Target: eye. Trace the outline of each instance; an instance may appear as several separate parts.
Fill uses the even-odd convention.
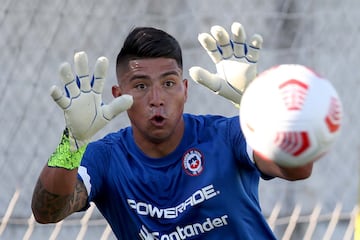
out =
[[[147,88],[147,86],[143,83],[140,83],[136,84],[134,88],[138,90],[143,90]]]
[[[171,80],[167,80],[169,81],[165,81],[164,84],[165,87],[171,87],[175,85],[175,82]]]

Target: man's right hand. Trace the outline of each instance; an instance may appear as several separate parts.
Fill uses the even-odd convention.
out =
[[[132,96],[128,95],[123,95],[115,99],[107,105],[103,104],[102,99],[102,93],[108,66],[108,60],[105,56],[97,59],[93,76],[90,78],[89,74],[88,59],[85,52],[79,52],[74,55],[75,73],[75,77],[72,72],[70,64],[66,62],[60,66],[60,76],[64,84],[64,93],[58,86],[52,86],[50,91],[53,99],[64,112],[66,125],[69,131],[70,145],[70,150],[75,151],[89,142],[93,136],[111,120],[120,113],[130,108],[133,102]]]

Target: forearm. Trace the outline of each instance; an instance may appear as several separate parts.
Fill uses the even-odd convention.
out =
[[[39,178],[34,190],[32,201],[32,210],[37,221],[41,223],[51,223],[60,221],[72,213],[81,210],[86,204],[87,194],[85,189],[81,182],[77,180],[77,169],[72,170],[68,170],[60,168],[54,168],[45,166]]]
[[[84,151],[85,147],[75,152],[70,151],[69,134],[68,130],[66,128],[65,130],[60,143],[56,150],[50,157],[47,164],[43,169],[33,192],[32,209],[35,217],[37,221],[43,223],[56,222],[61,220],[72,213],[79,210],[85,206],[87,197],[87,194],[82,182],[77,179],[77,170]]]
[[[75,185],[77,181],[77,168],[72,170],[68,170],[63,168],[51,167],[45,166],[42,171],[40,175],[39,180],[42,184],[46,190],[52,193],[60,195],[68,195],[73,193],[75,189]]]
[[[313,162],[311,162],[303,166],[297,167],[294,168],[294,167],[289,168],[285,167],[280,167],[282,178],[283,178],[290,181],[302,180],[307,178],[311,176],[312,171],[313,167]]]
[[[301,180],[310,177],[314,163],[312,162],[309,163],[303,166],[297,167],[289,167],[281,166],[277,164],[273,161],[263,159],[262,157],[257,154],[254,153],[254,159],[258,168],[259,168],[261,172],[269,176],[276,177],[277,177],[291,181]]]

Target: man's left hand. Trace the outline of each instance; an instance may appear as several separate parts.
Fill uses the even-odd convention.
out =
[[[218,94],[233,102],[235,105],[239,105],[243,92],[249,84],[257,75],[257,64],[259,57],[259,53],[262,47],[263,40],[261,36],[255,33],[251,38],[249,43],[246,43],[246,34],[242,25],[238,22],[234,22],[231,27],[231,39],[228,33],[223,27],[215,25],[211,29],[211,34],[205,33],[199,34],[198,39],[203,48],[205,49],[212,60],[216,65],[217,73],[214,74],[203,68],[198,66],[190,67],[189,73],[193,80],[205,86],[217,94]]]

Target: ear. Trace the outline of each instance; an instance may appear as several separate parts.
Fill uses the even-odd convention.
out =
[[[120,87],[116,85],[112,86],[112,94],[114,98],[116,98],[122,95]]]
[[[188,81],[189,80],[185,79],[183,81],[184,87],[184,92],[185,90],[184,94],[185,98],[184,101],[185,99],[184,103],[185,102],[187,101],[188,93]]]

